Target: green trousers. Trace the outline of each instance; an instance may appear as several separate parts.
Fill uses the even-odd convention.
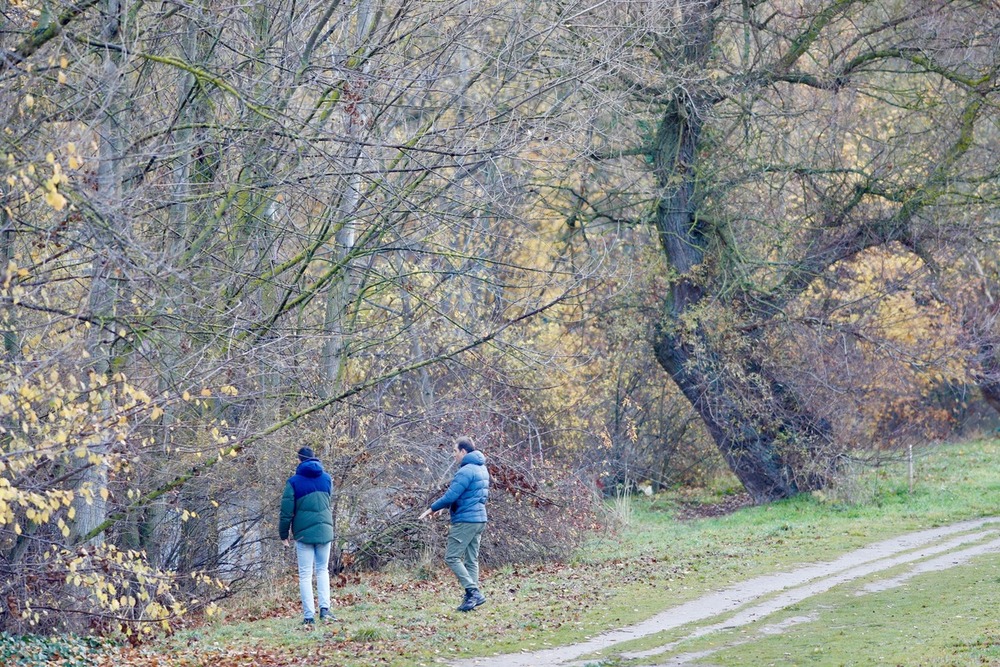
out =
[[[474,588],[479,589],[479,567],[478,560],[481,537],[487,523],[453,523],[450,527],[445,557],[445,561],[465,589]]]

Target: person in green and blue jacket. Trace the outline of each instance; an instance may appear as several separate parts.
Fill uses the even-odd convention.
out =
[[[299,463],[294,474],[287,480],[281,501],[279,525],[279,537],[288,547],[290,534],[295,541],[299,578],[300,592],[304,615],[303,625],[313,626],[315,622],[313,579],[314,572],[318,595],[320,620],[334,620],[330,613],[331,596],[330,592],[329,563],[332,542],[334,538],[334,526],[331,507],[332,481],[310,447],[303,447],[298,452]]]

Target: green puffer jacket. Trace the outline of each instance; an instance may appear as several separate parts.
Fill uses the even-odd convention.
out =
[[[294,539],[305,544],[321,544],[334,541],[334,526],[331,508],[332,481],[318,460],[312,459],[299,464],[294,475],[288,479],[282,496],[279,523],[279,537],[283,540],[289,538],[289,530]]]

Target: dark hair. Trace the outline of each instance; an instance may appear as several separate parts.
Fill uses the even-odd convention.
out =
[[[298,450],[298,456],[299,460],[303,462],[316,459],[315,455],[313,451],[310,447],[303,447]]]
[[[457,438],[456,447],[468,453],[476,450],[476,447],[471,438],[464,436]]]

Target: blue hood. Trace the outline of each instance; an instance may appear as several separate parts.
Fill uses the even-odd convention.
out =
[[[474,451],[466,453],[461,462],[462,466],[470,464],[481,465],[485,465],[485,456],[478,450],[474,450]]]
[[[318,459],[310,459],[299,464],[296,469],[296,474],[309,478],[313,478],[320,477],[324,472],[323,466]]]

